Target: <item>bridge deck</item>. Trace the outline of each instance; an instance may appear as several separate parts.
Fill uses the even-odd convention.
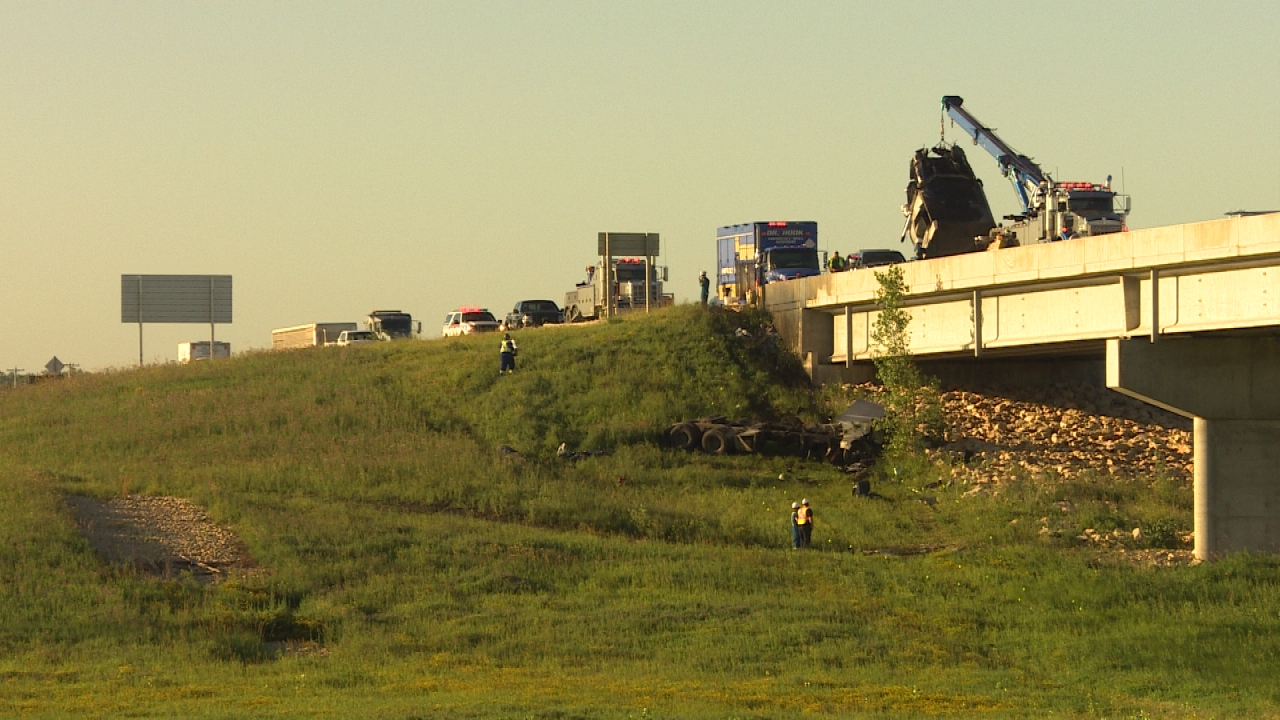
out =
[[[1280,326],[1280,213],[1147,229],[1061,242],[913,262],[901,265],[909,292],[904,304],[911,315],[911,349],[915,355],[978,354],[991,350],[1014,355],[1078,350],[1082,342],[1102,348],[1101,341],[1112,338],[1174,334]],[[871,359],[870,331],[877,314],[873,298],[878,287],[873,269],[832,274],[768,286],[765,305],[778,316],[794,316],[801,329],[786,333],[803,355],[812,351],[813,363],[846,363]]]

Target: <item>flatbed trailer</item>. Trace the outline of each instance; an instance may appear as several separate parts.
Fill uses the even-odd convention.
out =
[[[799,422],[770,422],[747,420],[730,420],[723,416],[710,416],[676,423],[667,429],[665,435],[672,446],[691,451],[700,449],[713,454],[752,453],[763,452],[769,445],[811,455],[818,454],[842,466],[877,453],[881,445],[873,427],[874,420],[883,416],[883,406],[864,400],[857,400],[834,423],[806,424]]]

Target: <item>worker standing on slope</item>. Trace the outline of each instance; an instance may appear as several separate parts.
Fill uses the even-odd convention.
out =
[[[800,502],[792,502],[791,524],[792,544],[793,549],[799,549],[801,540],[801,535],[798,523],[798,512],[801,507]]]
[[[515,368],[515,358],[518,351],[518,347],[511,337],[510,333],[505,333],[500,348],[500,366],[499,373],[500,377],[504,372],[514,372]]]
[[[701,296],[701,305],[708,305],[710,281],[705,271],[702,271],[699,276],[699,280]]]
[[[796,522],[800,536],[800,547],[809,547],[811,541],[813,522],[813,515],[807,499],[803,499],[798,510],[796,512]]]

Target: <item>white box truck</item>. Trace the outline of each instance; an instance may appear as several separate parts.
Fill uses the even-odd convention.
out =
[[[272,331],[272,350],[280,350],[322,346],[336,342],[340,334],[345,331],[358,329],[356,322],[338,322],[336,323],[313,323],[285,328],[276,329]]]
[[[183,364],[198,360],[208,360],[210,356],[210,341],[182,342],[178,347],[178,362]],[[215,358],[229,358],[231,354],[231,347],[229,342],[215,342],[213,346]]]

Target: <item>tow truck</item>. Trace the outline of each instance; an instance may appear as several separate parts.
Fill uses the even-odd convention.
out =
[[[1130,197],[1113,191],[1109,175],[1105,183],[1056,181],[1028,156],[1019,153],[965,108],[961,97],[948,95],[942,98],[943,111],[977,144],[994,157],[1003,175],[1011,180],[1022,208],[1021,213],[1004,216],[1009,225],[991,225],[989,229],[974,235],[972,244],[963,236],[981,221],[977,198],[985,203],[980,180],[975,179],[959,147],[942,144],[931,153],[951,161],[959,175],[967,173],[970,178],[960,194],[935,191],[916,171],[922,152],[927,158],[930,151],[920,150],[913,161],[913,184],[908,186],[908,203],[903,209],[908,218],[903,238],[911,237],[920,258],[1056,241],[1125,231],[1130,207]],[[966,226],[946,218],[946,210],[930,212],[957,204],[962,196],[974,210],[965,217]]]
[[[650,269],[645,258],[616,258],[611,261],[612,272],[600,271],[594,266],[587,266],[587,280],[576,284],[575,288],[565,294],[563,314],[566,322],[575,323],[604,317],[611,288],[613,312],[621,313],[646,309],[646,304],[651,308],[665,307],[674,304],[674,295],[663,293],[663,282],[667,276],[666,267],[656,266]],[[611,282],[606,282],[606,276],[611,276]]]
[[[949,117],[974,139],[975,143],[995,157],[1003,175],[1012,180],[1023,209],[1022,214],[1006,216],[1013,224],[993,229],[988,236],[990,244],[1000,247],[1067,240],[1077,237],[1108,234],[1127,230],[1126,221],[1130,208],[1130,196],[1118,194],[1110,188],[1110,175],[1104,184],[1088,182],[1058,182],[1027,156],[1016,152],[991,129],[985,126],[963,107],[963,99],[959,96],[943,96],[942,104]]]

